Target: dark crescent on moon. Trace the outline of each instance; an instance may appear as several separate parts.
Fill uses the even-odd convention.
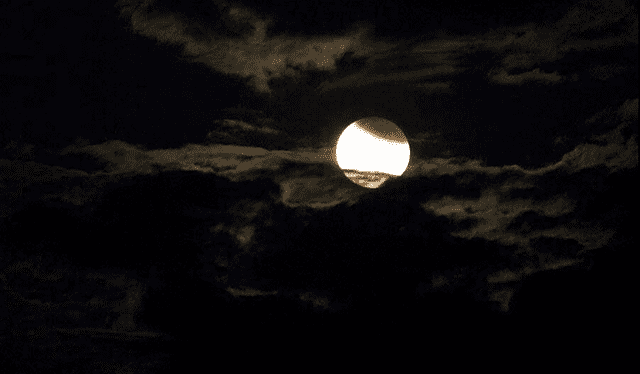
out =
[[[356,126],[366,132],[375,137],[392,142],[403,143],[408,143],[406,136],[405,136],[397,125],[390,121],[379,117],[369,117],[362,119],[355,122]]]

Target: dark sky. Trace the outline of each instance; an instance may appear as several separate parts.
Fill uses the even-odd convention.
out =
[[[481,279],[491,289],[483,294],[507,311],[515,289],[498,285],[526,279],[533,273],[573,266],[591,255],[627,245],[635,234],[621,229],[631,216],[629,185],[638,167],[638,9],[629,1],[478,2],[478,6],[459,1],[96,1],[85,6],[14,2],[1,6],[0,39],[3,219],[23,210],[28,213],[7,220],[26,234],[34,218],[71,210],[77,223],[91,216],[89,227],[115,227],[161,246],[175,243],[164,236],[200,230],[203,243],[226,243],[231,250],[215,260],[218,269],[228,268],[227,287],[246,296],[271,290],[323,290],[322,282],[301,275],[322,273],[317,264],[349,263],[335,267],[334,280],[354,274],[353,262],[362,264],[368,282],[383,265],[397,264],[410,278],[406,284],[422,283],[426,290],[457,284],[456,278]],[[411,160],[405,173],[376,190],[367,190],[349,181],[331,160],[331,146],[345,127],[361,118],[376,116],[397,123],[411,144]],[[405,244],[406,248],[429,248],[394,256],[390,248]],[[241,293],[231,279],[255,279]],[[347,254],[337,249],[334,240],[360,249]],[[383,248],[372,257],[362,255],[368,246]],[[307,297],[325,306],[333,296]],[[382,289],[388,286],[381,278],[366,284]],[[146,219],[165,220],[159,232]],[[308,247],[307,258],[289,248]],[[57,244],[70,241],[56,234]],[[137,212],[125,219],[127,208]]]

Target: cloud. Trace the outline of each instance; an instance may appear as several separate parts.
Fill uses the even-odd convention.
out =
[[[622,66],[618,64],[610,64],[608,65],[600,66],[596,66],[590,69],[589,72],[594,78],[605,81],[610,78],[617,75],[629,70],[629,68]]]
[[[207,132],[204,144],[230,144],[238,146],[247,146],[256,147],[274,150],[291,148],[295,143],[293,139],[280,131],[276,130],[265,125],[267,123],[276,123],[273,121],[262,120],[263,125],[259,127],[255,126],[243,121],[225,119],[225,120],[214,121],[211,131]]]
[[[634,40],[633,35],[637,35],[637,17],[634,17],[634,8],[624,1],[612,0],[582,2],[566,12],[566,16],[553,24],[531,24],[505,29],[492,30],[467,42],[467,48],[472,50],[476,48],[490,50],[502,57],[502,66],[490,67],[494,71],[489,75],[497,75],[496,80],[501,82],[508,81],[519,83],[524,77],[511,77],[505,72],[515,69],[531,69],[538,65],[559,60],[573,51],[589,50],[594,51],[605,49],[610,47],[627,45],[631,43],[637,43],[637,36]],[[607,32],[615,23],[624,25],[622,33],[608,35],[594,38],[585,37],[585,33],[589,31],[596,31]],[[549,74],[546,78],[554,81],[558,79]]]
[[[554,139],[554,144],[562,144],[569,145],[573,147],[595,145],[601,147],[616,146],[620,146],[629,140],[634,133],[637,137],[638,119],[638,98],[631,100],[627,100],[618,107],[608,107],[598,112],[586,120],[579,133],[572,133],[571,137],[563,136]]]
[[[242,121],[224,119],[226,120],[214,121],[214,125],[218,125],[222,128],[231,129],[240,129],[246,131],[276,135],[281,133],[279,131],[272,129],[268,127],[258,127],[254,126]]]
[[[570,9],[565,17],[554,23],[527,24],[519,26],[490,30],[481,34],[458,36],[440,32],[432,41],[421,36],[408,41],[393,41],[376,39],[369,24],[353,24],[351,30],[342,35],[324,35],[312,37],[301,37],[289,35],[270,35],[268,31],[273,20],[244,5],[222,1],[215,1],[221,15],[220,23],[237,32],[233,37],[223,35],[199,21],[176,13],[151,11],[153,0],[135,6],[126,2],[120,2],[121,16],[130,21],[132,30],[153,39],[182,47],[185,55],[195,62],[200,62],[219,72],[249,78],[248,84],[257,92],[270,94],[274,99],[282,93],[273,88],[273,82],[284,79],[297,97],[306,95],[305,89],[321,94],[334,90],[393,85],[411,90],[422,90],[435,93],[450,90],[452,77],[470,69],[459,65],[479,51],[498,57],[495,62],[490,59],[479,64],[494,84],[519,85],[530,83],[552,85],[575,81],[579,75],[559,73],[560,69],[545,67],[541,65],[559,61],[578,50],[596,50],[633,43],[628,35],[637,34],[637,21],[633,16],[633,8],[627,2],[611,0],[580,3]],[[359,58],[363,61],[357,68],[349,71],[336,65],[344,56],[348,59]],[[304,72],[321,71],[329,73],[322,81],[309,83]],[[622,29],[597,38],[586,37],[588,32],[597,31],[606,33],[613,25],[623,25]],[[197,26],[206,37],[197,36],[189,30]],[[604,77],[607,73],[594,71],[595,76]],[[447,76],[447,82],[436,81],[443,76]]]
[[[35,146],[32,144],[21,142],[14,140],[10,140],[7,144],[2,150],[2,155],[10,159],[32,160],[34,157],[34,150]]]
[[[541,72],[539,68],[537,68],[532,71],[516,75],[509,75],[506,71],[502,71],[501,73],[494,75],[491,78],[493,81],[501,84],[513,84],[520,85],[526,82],[533,81],[547,83],[558,83],[563,81],[563,77],[559,76],[557,72],[549,73]]]
[[[637,168],[638,164],[638,152],[637,135],[623,143],[617,143],[618,139],[623,140],[622,136],[612,136],[615,134],[606,134],[609,136],[603,136],[597,137],[593,140],[607,140],[612,142],[604,146],[592,144],[580,145],[563,157],[561,162],[565,164],[569,167],[577,170],[596,166],[604,163],[607,167],[614,171],[621,169],[626,169]]]
[[[584,1],[577,4],[567,11],[566,15],[555,24],[558,33],[567,34],[565,33],[576,34],[595,29],[604,29],[626,18],[634,16],[633,9],[627,1],[621,0],[593,0],[591,1]]]
[[[638,99],[632,99],[585,124],[585,139],[571,147],[556,163],[530,171],[516,165],[488,168],[480,160],[443,157],[413,160],[406,173],[375,190],[364,189],[348,180],[330,159],[331,148],[301,148],[285,151],[256,146],[253,138],[275,139],[283,136],[277,129],[237,120],[223,120],[208,133],[233,144],[192,144],[176,149],[149,150],[119,140],[95,145],[79,144],[62,150],[59,161],[63,166],[31,162],[0,160],[2,195],[9,196],[10,214],[36,201],[52,207],[103,212],[103,220],[126,234],[142,248],[151,247],[155,256],[187,256],[188,250],[160,252],[156,246],[196,243],[207,251],[221,269],[210,270],[227,281],[230,294],[265,295],[275,287],[301,289],[312,281],[328,287],[363,290],[362,280],[373,281],[390,295],[400,287],[382,287],[385,281],[404,286],[398,279],[372,276],[392,272],[414,271],[435,288],[461,284],[460,279],[475,277],[471,283],[489,284],[521,279],[536,271],[571,265],[586,253],[606,247],[615,234],[631,192],[624,184],[638,164],[637,134],[628,131],[637,121]],[[372,58],[363,70],[323,85],[323,90],[348,84],[358,77],[365,85],[407,80],[419,73],[424,78],[463,71],[458,64],[468,50],[482,48],[508,54],[499,60],[492,73],[497,82],[520,83],[535,80],[554,83],[563,78],[534,65],[562,57],[564,49],[545,42],[571,32],[571,27],[557,32],[549,28],[526,26],[519,32],[501,30],[478,36],[421,43],[404,57],[398,57],[391,44],[370,42],[365,29],[342,37],[301,38],[267,37],[268,21],[239,6],[226,7],[226,18],[233,26],[244,22],[254,27],[241,38],[223,38],[212,33],[208,38],[195,38],[183,18],[169,14],[151,14],[148,1],[138,8],[123,8],[136,31],[160,41],[182,45],[186,54],[196,56],[218,71],[254,78],[255,88],[269,93],[268,79],[299,74],[291,65],[336,70],[335,62],[347,49]],[[238,280],[252,277],[252,264],[271,274],[276,285],[243,287]],[[16,224],[27,227],[22,233],[32,233],[34,225],[44,227],[55,216],[16,216]],[[326,309],[332,296],[322,297],[300,292],[300,297]],[[437,145],[439,135],[420,132],[409,141]],[[536,256],[549,245],[573,250],[553,256]],[[384,75],[378,70],[387,63],[407,62],[397,70]],[[511,292],[502,288],[490,296],[504,304]],[[361,275],[348,287],[343,284],[356,268]],[[509,74],[514,67],[531,69],[522,74]],[[436,86],[445,83],[422,81],[418,85]],[[117,214],[120,206],[135,217]],[[174,235],[185,241],[162,242]],[[72,160],[92,158],[91,165]],[[601,23],[588,21],[589,27],[600,27]],[[74,236],[61,234],[61,243]],[[564,25],[577,22],[569,16]],[[171,233],[159,240],[157,233]],[[603,126],[599,118],[611,121]],[[405,251],[388,251],[400,247]]]
[[[369,85],[379,82],[396,82],[404,84],[417,77],[436,77],[440,74],[455,75],[464,71],[458,66],[462,58],[478,51],[489,51],[501,58],[500,65],[486,65],[487,75],[494,83],[520,85],[530,81],[545,84],[565,83],[569,77],[564,77],[556,71],[547,71],[535,65],[557,61],[573,51],[586,49],[595,50],[628,43],[627,36],[621,35],[581,40],[579,36],[581,32],[597,29],[604,30],[617,22],[627,25],[629,32],[637,34],[637,21],[633,22],[632,8],[622,1],[610,7],[604,2],[599,2],[594,5],[601,12],[595,16],[582,5],[575,8],[564,18],[552,25],[546,24],[530,24],[504,29],[491,30],[482,35],[466,36],[440,35],[438,39],[415,43],[410,50],[403,50],[401,55],[394,49],[370,56],[365,69],[342,78],[323,83],[319,88],[321,92],[340,87],[349,87]],[[628,68],[613,65],[608,73],[598,68],[591,73],[601,76]],[[444,88],[440,82],[423,83],[426,88]],[[531,69],[523,73],[515,74],[509,73],[515,69]],[[376,65],[385,70],[384,75],[375,73]]]
[[[71,158],[95,160],[94,171],[98,169],[102,169],[106,172],[126,172],[135,170],[142,172],[151,172],[151,169],[144,170],[145,161],[149,161],[149,157],[145,153],[146,149],[143,147],[132,145],[120,140],[113,140],[99,145],[92,145],[78,146],[74,145],[67,147],[60,151],[60,156],[68,156],[67,160]]]
[[[425,288],[463,287],[468,277],[483,277],[473,282],[485,284],[487,295],[507,309],[510,292],[500,287],[488,285],[522,279],[535,272],[575,265],[587,253],[604,247],[617,232],[615,224],[625,192],[608,181],[620,172],[623,179],[637,164],[637,139],[633,136],[623,141],[609,140],[604,145],[580,144],[554,165],[534,170],[525,170],[517,166],[487,167],[477,160],[453,158],[417,159],[410,172],[389,182],[376,190],[363,189],[350,181],[326,157],[326,150],[309,148],[292,151],[270,151],[256,147],[191,145],[177,149],[149,150],[120,142],[78,147],[64,152],[83,152],[105,160],[106,169],[89,173],[22,161],[3,161],[2,168],[29,168],[29,174],[37,177],[31,181],[22,180],[22,206],[33,200],[95,214],[97,208],[118,210],[110,201],[117,201],[136,212],[133,218],[120,217],[108,224],[122,226],[123,235],[135,225],[137,240],[155,240],[143,233],[143,219],[170,220],[164,225],[184,225],[162,230],[193,230],[187,233],[169,232],[189,237],[209,252],[201,254],[216,267],[211,276],[224,282],[230,293],[247,297],[298,290],[301,298],[322,308],[332,309],[333,301],[345,296],[334,290],[319,298],[310,296],[302,285],[278,258],[277,252],[300,265],[300,274],[312,274],[320,266],[329,269],[340,261],[347,263],[358,257],[352,231],[386,233],[386,239],[405,248],[429,247],[429,251],[403,253],[414,260],[403,263],[401,257],[393,260],[405,265],[419,260],[434,268],[424,270]],[[260,266],[282,270],[282,283],[261,283],[257,272]],[[554,251],[544,257],[540,248],[551,238],[558,248],[575,248],[573,252]],[[372,250],[366,260],[359,259],[362,271],[373,271],[377,264]],[[634,99],[615,109],[627,116],[634,116]],[[353,251],[346,253],[330,246],[330,238],[345,242]],[[305,258],[303,252],[316,253],[321,247],[328,258]],[[23,218],[35,225],[52,217],[46,214],[41,218]],[[330,282],[339,282],[341,271],[333,270]],[[73,196],[86,196],[74,205],[65,202]],[[424,133],[417,138],[428,139],[437,135]],[[477,271],[463,270],[469,267],[479,267]],[[612,186],[605,194],[602,185]],[[437,252],[440,245],[449,253]],[[75,224],[58,219],[70,227]]]
[[[346,77],[321,84],[318,88],[318,92],[323,93],[339,88],[352,88],[370,86],[378,84],[395,84],[409,86],[406,88],[420,88],[426,91],[432,91],[448,89],[451,84],[444,82],[426,82],[416,83],[416,81],[424,80],[427,78],[434,78],[442,75],[455,73],[457,71],[452,67],[443,65],[432,68],[418,70],[395,72],[375,73],[370,70],[356,73]]]
[[[623,121],[634,121],[632,120],[638,121],[638,110],[639,102],[638,98],[634,99],[626,100],[621,106],[618,111],[618,115],[620,116]]]
[[[216,2],[223,15],[221,22],[226,22],[231,28],[246,24],[250,26],[251,32],[240,38],[228,38],[209,32],[206,38],[195,38],[187,30],[194,22],[172,13],[159,14],[151,12],[152,0],[135,6],[129,2],[120,2],[121,17],[129,19],[133,30],[140,34],[168,44],[183,46],[184,54],[193,57],[194,61],[201,62],[220,72],[252,78],[250,83],[258,92],[270,93],[269,80],[278,77],[298,75],[293,67],[305,69],[309,67],[320,70],[332,71],[336,70],[336,62],[347,52],[353,52],[354,57],[360,57],[391,48],[390,44],[382,42],[371,42],[368,37],[370,31],[367,26],[355,25],[352,31],[342,36],[322,36],[311,38],[284,36],[267,37],[267,31],[272,20],[262,16],[246,6],[224,2]]]

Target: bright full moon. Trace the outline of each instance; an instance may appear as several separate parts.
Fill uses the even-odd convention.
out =
[[[406,137],[397,125],[385,119],[377,117],[369,117],[357,121],[348,126],[342,133],[338,140],[336,147],[336,158],[339,166],[353,182],[369,188],[377,188],[392,175],[397,176],[402,175],[408,165],[410,156],[410,148]]]

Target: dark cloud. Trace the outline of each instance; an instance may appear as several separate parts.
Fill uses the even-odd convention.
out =
[[[638,150],[637,31],[634,8],[624,2],[585,2],[578,5],[536,6],[503,23],[490,19],[479,4],[469,17],[444,6],[438,18],[426,7],[408,11],[402,3],[389,8],[386,28],[351,11],[338,21],[281,16],[288,5],[223,2],[170,4],[160,1],[122,1],[101,9],[120,21],[88,22],[83,9],[65,8],[54,18],[35,11],[34,25],[46,25],[23,50],[15,46],[3,58],[3,98],[17,109],[2,120],[8,124],[0,158],[0,280],[35,303],[23,304],[43,321],[58,318],[68,327],[78,323],[168,333],[187,342],[194,331],[217,332],[219,321],[270,337],[292,320],[303,322],[285,336],[299,342],[309,332],[338,334],[346,324],[366,333],[372,321],[389,321],[389,330],[414,331],[445,323],[468,333],[505,322],[508,315],[530,321],[539,314],[558,330],[585,307],[595,307],[587,291],[571,284],[582,281],[610,302],[616,256],[635,245],[631,211]],[[412,149],[408,170],[373,190],[351,182],[334,161],[335,142],[345,126],[373,115],[390,120],[404,132]],[[56,269],[65,274],[72,294],[45,291],[63,284],[52,273]],[[75,313],[61,309],[59,299],[74,300]],[[291,5],[293,13],[309,14],[303,3]],[[320,15],[335,15],[326,7],[310,4]],[[166,305],[180,305],[168,319]],[[392,21],[393,17],[407,17],[407,26]],[[454,26],[468,20],[468,31]],[[88,285],[99,291],[89,298]],[[303,29],[307,21],[318,29]],[[57,38],[45,33],[55,28]]]
[[[276,121],[271,127],[296,140],[281,145],[290,149],[303,143],[317,147],[331,142],[344,126],[366,116],[380,116],[398,124],[409,138],[425,132],[442,133],[438,147],[415,146],[421,157],[460,156],[482,159],[493,165],[515,164],[536,168],[556,161],[576,144],[557,146],[554,141],[569,132],[598,111],[637,96],[637,90],[623,82],[637,78],[637,43],[628,36],[638,32],[632,8],[625,2],[561,4],[501,16],[504,23],[494,25],[485,17],[467,19],[468,31],[455,30],[454,19],[464,19],[474,12],[497,14],[508,11],[476,7],[467,15],[456,14],[454,7],[441,9],[438,20],[428,16],[430,9],[396,4],[398,22],[380,21],[391,14],[374,5],[355,11],[354,6],[347,6],[337,22],[320,22],[313,33],[294,31],[296,22],[281,17],[286,13],[318,12],[318,17],[328,11],[318,4],[308,9],[277,2],[268,7],[252,2],[181,3],[122,1],[109,9],[119,22],[89,22],[80,9],[56,9],[53,13],[34,8],[34,36],[28,43],[15,43],[9,56],[33,56],[21,63],[13,57],[4,65],[13,77],[7,93],[18,109],[9,122],[8,135],[39,147],[70,143],[79,134],[95,143],[113,139],[159,148],[203,142],[216,120],[238,119],[258,127],[264,117]],[[118,49],[121,59],[106,69],[104,53],[93,40],[109,40],[111,49]],[[222,109],[234,107],[241,111],[263,111],[259,119],[226,117]],[[600,95],[588,94],[604,80]],[[546,127],[531,137],[529,128]],[[229,137],[220,135],[219,142],[233,144]],[[34,48],[20,52],[16,47],[28,44]],[[63,116],[65,127],[54,119]],[[364,14],[377,15],[368,21]],[[502,137],[515,139],[505,143]]]
[[[263,125],[260,127],[252,125],[242,121],[230,120],[225,119],[220,121],[214,121],[212,125],[212,130],[207,133],[204,144],[229,144],[241,146],[248,146],[257,147],[274,150],[281,149],[290,149],[297,143],[290,137],[275,129],[268,127],[269,125],[274,123],[274,121],[262,121]]]
[[[164,215],[203,217],[210,211],[235,215],[232,221],[212,225],[236,238],[233,246],[273,251],[268,240],[255,238],[268,233],[280,219],[247,215],[255,207],[266,204],[255,212],[292,211],[292,217],[302,217],[305,226],[312,223],[323,230],[322,237],[349,237],[350,233],[359,233],[349,240],[384,234],[379,228],[385,227],[389,241],[417,234],[412,240],[430,241],[418,234],[423,220],[433,231],[437,226],[454,246],[464,246],[461,241],[475,240],[526,245],[529,238],[540,233],[578,241],[586,248],[597,248],[599,241],[611,234],[602,218],[620,215],[623,201],[594,204],[587,196],[601,199],[607,196],[625,197],[616,180],[627,176],[629,168],[637,167],[637,156],[633,158],[634,137],[623,143],[582,145],[564,156],[561,162],[546,168],[527,171],[516,166],[501,168],[482,166],[478,161],[461,159],[430,159],[413,164],[406,175],[388,182],[376,191],[364,191],[348,181],[322,153],[299,150],[288,152],[236,146],[195,146],[171,150],[148,150],[121,142],[112,142],[99,146],[78,146],[62,151],[61,156],[75,154],[93,155],[94,165],[82,172],[32,162],[6,161],[4,168],[14,170],[10,175],[30,174],[42,176],[18,187],[17,195],[28,207],[30,198],[73,209],[78,206],[99,204],[117,212],[117,206],[130,206],[148,201],[148,206],[133,209],[143,216],[152,215],[153,199],[169,201],[158,206]],[[470,261],[476,255],[431,254],[447,260],[439,267],[454,267],[461,257]],[[126,226],[126,222],[138,222],[135,218],[98,218],[105,222]],[[588,231],[575,231],[577,222],[596,225]],[[259,132],[257,127],[233,121],[245,131]],[[231,209],[236,198],[251,203],[247,206]],[[304,241],[311,235],[299,233],[288,238]],[[105,194],[118,194],[113,203],[105,202]],[[120,190],[135,179],[135,190]],[[43,213],[38,215],[44,222],[54,217]],[[61,183],[67,186],[58,191],[49,187]],[[254,197],[250,198],[251,185],[258,188]],[[626,103],[619,112],[629,117]],[[35,215],[28,210],[22,213],[26,218]],[[481,254],[477,261],[492,261]],[[270,234],[275,243],[281,235]],[[318,240],[309,240],[316,245],[322,246]],[[611,157],[596,156],[607,152]],[[45,209],[41,204],[31,209]],[[41,240],[32,235],[31,240]]]
[[[319,153],[274,151],[241,146],[192,146],[182,149],[154,151],[112,141],[106,145],[78,148],[105,161],[103,171],[82,172],[30,162],[5,160],[4,167],[44,176],[27,184],[23,180],[14,196],[16,212],[5,219],[2,228],[4,254],[15,258],[54,254],[64,268],[103,269],[123,275],[127,284],[142,284],[141,288],[118,286],[118,292],[144,306],[123,319],[127,312],[112,316],[107,312],[121,302],[117,298],[90,318],[110,325],[113,318],[124,326],[178,336],[201,325],[201,319],[213,314],[230,319],[249,309],[271,317],[240,323],[244,328],[263,329],[286,321],[268,312],[278,309],[305,319],[320,315],[345,324],[352,312],[360,316],[384,314],[389,302],[398,311],[387,316],[400,325],[408,318],[424,326],[458,311],[473,312],[474,318],[489,318],[489,313],[531,310],[529,285],[518,286],[529,274],[580,267],[611,242],[621,240],[615,230],[626,218],[623,202],[631,198],[624,182],[633,172],[602,160],[599,166],[562,162],[551,168],[527,171],[517,167],[491,168],[469,160],[427,160],[410,174],[393,180],[376,190],[365,190],[349,181]],[[189,317],[168,324],[163,307],[169,300],[188,311]],[[63,310],[49,308],[43,315],[58,315]],[[216,303],[198,303],[203,293]],[[79,300],[78,310],[85,311],[88,300]],[[68,326],[78,325],[69,316]],[[44,287],[43,280],[33,282]]]

